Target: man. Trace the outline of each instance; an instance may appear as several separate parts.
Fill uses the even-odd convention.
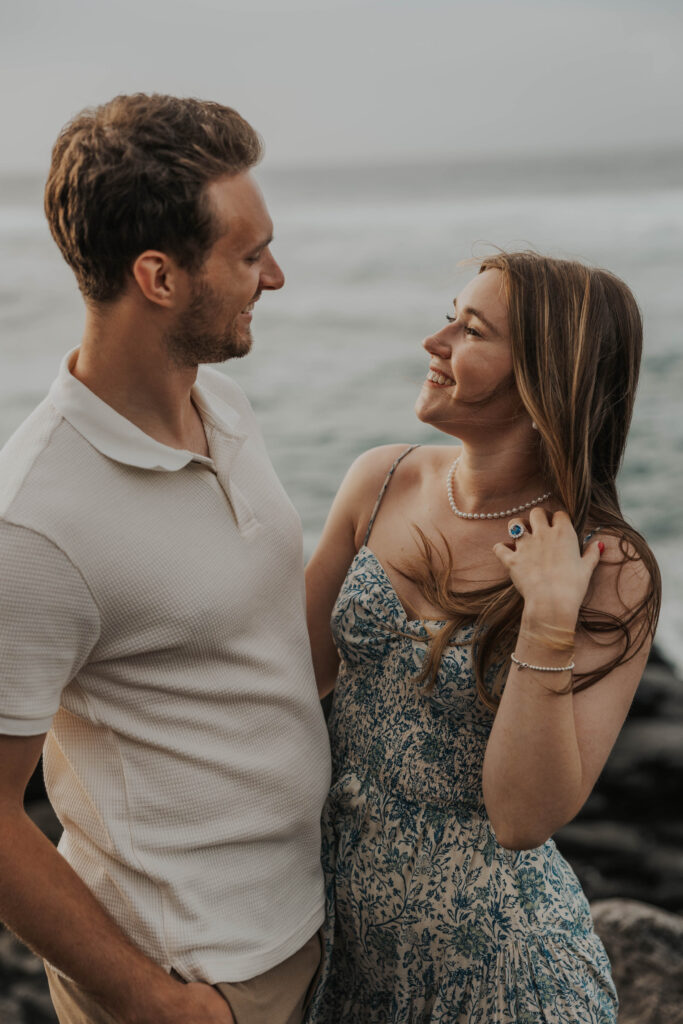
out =
[[[320,957],[323,887],[319,858],[319,816],[329,782],[329,749],[312,670],[305,625],[301,531],[298,517],[274,474],[248,402],[230,378],[201,364],[243,356],[250,350],[252,310],[264,291],[282,288],[284,277],[271,252],[272,223],[250,170],[260,157],[260,138],[236,112],[219,104],[134,94],[82,113],[64,129],[55,145],[46,191],[46,212],[53,235],[77,279],[87,309],[82,345],[67,355],[51,391],[0,453],[0,908],[4,922],[45,959],[53,999],[61,1024],[292,1024],[301,1020]],[[65,829],[58,853],[23,814],[22,793],[42,751],[45,734],[44,766],[48,793]]]

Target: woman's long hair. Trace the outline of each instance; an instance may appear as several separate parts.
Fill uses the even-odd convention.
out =
[[[500,270],[507,302],[514,380],[524,407],[537,426],[542,474],[555,498],[569,514],[579,539],[596,526],[618,537],[623,562],[640,559],[651,580],[647,594],[622,617],[581,606],[576,630],[612,646],[619,639],[619,651],[591,672],[575,674],[572,685],[575,692],[593,685],[618,665],[631,659],[655,631],[662,596],[658,565],[644,538],[622,518],[615,480],[621,464],[633,408],[642,348],[642,319],[634,297],[626,285],[611,273],[570,261],[547,258],[532,252],[498,253],[483,260],[479,271]],[[450,588],[454,561],[447,543],[437,546],[418,528],[423,557],[409,572],[427,600],[442,609],[448,621],[433,637],[418,681],[432,687],[444,652],[461,626],[474,624],[473,648],[477,689],[482,702],[495,711],[506,668],[500,669],[493,688],[484,681],[492,666],[507,666],[517,638],[524,601],[510,581],[459,594]]]

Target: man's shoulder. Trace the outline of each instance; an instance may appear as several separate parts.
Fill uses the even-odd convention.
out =
[[[4,515],[30,474],[38,458],[46,448],[63,419],[47,396],[20,425],[0,450],[0,516]]]

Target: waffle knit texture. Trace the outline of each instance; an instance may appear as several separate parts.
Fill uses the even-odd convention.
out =
[[[0,733],[29,736],[48,731],[43,762],[49,797],[65,829],[58,848],[124,932],[156,962],[188,979],[213,983],[245,980],[272,968],[299,949],[323,922],[319,817],[329,784],[329,746],[315,684],[306,629],[301,524],[274,472],[247,400],[236,384],[217,371],[201,367],[193,394],[209,443],[210,458],[162,446],[106,405],[69,373],[70,353],[47,397],[0,452]]]

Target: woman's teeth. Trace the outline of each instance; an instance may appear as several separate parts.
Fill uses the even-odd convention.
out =
[[[456,381],[442,374],[432,370],[430,370],[427,375],[427,380],[440,385],[453,385]]]

